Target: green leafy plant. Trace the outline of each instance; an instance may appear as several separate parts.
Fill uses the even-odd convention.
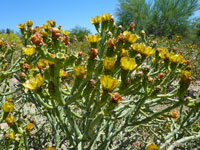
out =
[[[188,64],[181,54],[177,54],[162,47],[157,47],[156,43],[148,42],[147,38],[143,30],[139,36],[134,32],[133,28],[123,32],[121,26],[116,26],[113,16],[108,13],[91,19],[98,33],[94,35],[88,35],[86,38],[89,44],[88,57],[83,57],[82,53],[74,53],[70,48],[70,44],[69,33],[60,27],[56,27],[56,21],[49,20],[41,29],[37,26],[32,29],[33,21],[28,21],[24,24],[20,24],[19,27],[24,38],[24,46],[22,54],[15,62],[12,57],[14,48],[8,49],[8,45],[4,44],[4,41],[0,40],[0,49],[1,55],[7,59],[1,60],[1,72],[0,76],[1,82],[1,91],[0,95],[1,103],[1,115],[0,122],[7,125],[0,131],[3,136],[1,136],[0,145],[1,149],[62,149],[118,149],[145,148],[148,150],[164,148],[172,149],[178,146],[182,148],[192,148],[200,143],[198,141],[200,135],[197,121],[200,115],[199,104],[199,95],[195,98],[185,98],[185,94],[190,84],[192,78],[191,72],[188,68]],[[193,140],[194,145],[184,144],[183,143]],[[16,80],[14,85],[9,82],[14,79]],[[140,146],[137,145],[139,141]]]

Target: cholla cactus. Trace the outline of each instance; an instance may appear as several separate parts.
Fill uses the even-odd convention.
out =
[[[0,122],[5,122],[9,125],[5,131],[7,136],[1,142],[2,147],[17,149],[23,148],[28,149],[57,149],[61,148],[70,149],[132,149],[139,149],[134,141],[142,143],[142,147],[148,150],[167,148],[172,149],[178,141],[182,148],[181,143],[199,138],[198,130],[191,129],[194,125],[200,114],[198,97],[192,100],[184,97],[191,81],[191,73],[188,67],[188,63],[180,54],[176,54],[171,52],[165,48],[157,46],[148,42],[145,32],[141,31],[141,37],[134,32],[135,23],[131,23],[130,29],[123,32],[121,26],[116,26],[113,16],[109,13],[90,19],[99,34],[89,35],[86,38],[89,44],[88,57],[83,57],[83,53],[76,54],[75,50],[71,50],[71,45],[68,32],[62,29],[61,26],[56,27],[56,22],[51,20],[42,26],[33,28],[33,22],[29,21],[18,26],[24,38],[25,44],[20,58],[17,61],[12,58],[14,51],[8,51],[9,46],[5,45],[4,41],[0,40],[1,64],[0,80],[3,89],[0,94],[2,106],[2,115]],[[9,81],[11,77],[17,79],[18,83],[14,88],[9,86]],[[14,102],[6,101],[8,95],[14,98]],[[174,111],[175,108],[180,109],[179,113]],[[35,113],[28,111],[34,108]],[[7,60],[2,60],[3,56]],[[186,145],[187,148],[192,145]],[[31,112],[33,116],[29,115]]]

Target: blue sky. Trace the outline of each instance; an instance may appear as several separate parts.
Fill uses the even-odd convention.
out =
[[[24,23],[27,20],[32,20],[34,23],[34,25],[40,25],[44,24],[47,20],[51,19],[56,21],[57,25],[61,24],[63,29],[68,30],[76,26],[85,27],[95,33],[95,29],[90,22],[90,18],[99,15],[103,13],[110,13],[114,15],[118,4],[118,0],[1,0],[0,15],[0,29],[5,28],[9,28],[18,31],[17,25],[20,23]]]
[[[90,22],[90,18],[99,15],[103,13],[110,13],[115,16],[116,9],[118,6],[118,0],[1,0],[0,15],[0,29],[4,28],[9,28],[18,31],[17,25],[26,22],[26,20],[32,20],[34,23],[34,25],[40,25],[44,24],[47,20],[51,19],[56,21],[57,25],[61,24],[63,29],[68,30],[76,26],[85,27],[95,33],[95,29]],[[196,16],[200,16],[200,11],[194,15]]]

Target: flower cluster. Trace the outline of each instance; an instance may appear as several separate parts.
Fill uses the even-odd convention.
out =
[[[186,59],[185,61],[183,57],[181,54],[176,54],[172,52],[168,52],[168,50],[164,48],[158,48],[159,53],[159,57],[163,59],[166,59],[173,63],[177,63],[182,64],[186,63]]]

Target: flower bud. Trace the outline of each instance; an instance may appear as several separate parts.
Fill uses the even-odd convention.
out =
[[[159,73],[158,76],[159,79],[162,80],[163,80],[163,79],[165,76],[165,74],[163,73]]]
[[[120,34],[118,38],[118,42],[123,43],[125,40],[125,36],[122,34]]]
[[[115,39],[111,39],[111,37],[108,42],[108,48],[113,49],[115,48]]]
[[[82,57],[83,53],[84,52],[79,51],[81,52],[78,52],[78,57]]]
[[[116,104],[117,104],[124,99],[119,95],[121,94],[118,93],[109,93],[111,99],[111,103],[112,102]]]
[[[144,30],[141,30],[140,33],[143,37],[145,34],[146,34]]]
[[[51,28],[52,37],[55,39],[58,39],[61,35],[61,31],[56,27],[52,27],[54,28]]]
[[[23,65],[23,69],[28,70],[30,69],[30,65],[28,63],[24,63]]]
[[[171,112],[170,115],[170,117],[175,119],[179,118],[179,116],[177,112]]]
[[[35,33],[35,34],[31,36],[31,39],[32,43],[36,45],[37,46],[42,45],[43,44],[43,40],[40,33],[38,32]]]
[[[62,39],[63,43],[67,46],[71,45],[70,44],[69,36],[66,36],[62,37]]]
[[[131,22],[129,26],[129,30],[132,31],[136,30],[135,29],[135,23],[133,22]]]
[[[96,83],[97,82],[93,79],[90,80],[90,85],[93,87],[95,87]]]
[[[91,48],[90,53],[90,57],[91,59],[95,59],[96,58],[98,54],[98,50],[94,48]]]

